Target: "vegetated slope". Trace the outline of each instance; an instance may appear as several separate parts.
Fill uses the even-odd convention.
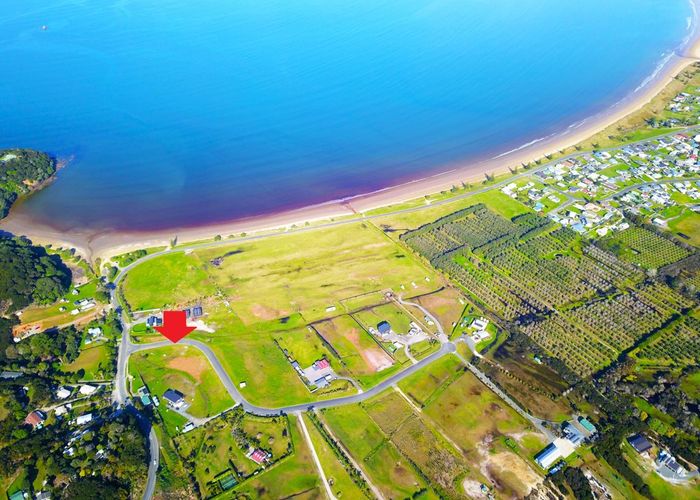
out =
[[[44,248],[32,245],[29,240],[17,238],[0,238],[0,314],[16,311],[29,305],[33,302],[43,304],[54,302],[67,292],[71,282],[71,272],[61,261],[59,256],[49,256]]]
[[[48,154],[26,149],[10,149],[8,150],[0,150],[0,218],[6,217],[12,205],[19,196],[28,194],[38,187],[55,173],[56,169],[55,162]]]

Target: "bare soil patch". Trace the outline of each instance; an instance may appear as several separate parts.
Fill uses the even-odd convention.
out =
[[[207,362],[205,359],[198,357],[183,357],[172,358],[167,365],[170,368],[182,371],[192,376],[197,382],[201,382],[201,377],[203,373],[207,368]]]
[[[368,348],[363,349],[360,342],[359,337],[360,333],[357,328],[353,328],[347,333],[347,338],[356,348],[367,365],[377,372],[392,366],[394,360],[378,347]]]

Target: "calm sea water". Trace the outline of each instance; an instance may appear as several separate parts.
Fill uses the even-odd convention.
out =
[[[456,161],[492,156],[554,132],[606,108],[634,90],[689,33],[692,10],[688,0],[195,0],[4,0],[0,9],[0,147],[29,147],[76,158],[54,184],[22,204],[18,209],[57,227],[154,229],[223,221],[355,195],[433,173]]]

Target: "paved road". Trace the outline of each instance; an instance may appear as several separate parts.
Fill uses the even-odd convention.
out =
[[[121,269],[115,280],[116,285],[130,269],[145,262],[167,254],[221,246],[228,246],[233,244],[254,241],[267,238],[272,238],[292,233],[301,233],[356,223],[363,220],[372,220],[392,216],[417,212],[448,204],[504,186],[520,178],[530,176],[559,162],[589,154],[590,152],[575,152],[542,164],[528,170],[524,170],[501,181],[486,185],[484,187],[445,199],[433,202],[428,205],[421,205],[414,207],[387,211],[380,214],[371,215],[357,214],[357,216],[315,225],[293,228],[277,232],[245,236],[202,243],[195,243],[174,248],[170,248],[147,255]],[[645,139],[623,145],[630,146],[645,143],[651,140],[673,136],[680,133],[687,133],[700,130],[700,126],[694,126],[677,130],[648,139]],[[612,151],[619,150],[622,146],[599,149],[601,151]]]
[[[122,328],[121,340],[118,351],[117,366],[112,398],[113,402],[120,407],[125,407],[134,413],[143,427],[149,430],[148,440],[149,454],[149,461],[146,486],[143,496],[143,500],[150,500],[153,496],[155,489],[159,464],[159,443],[156,432],[146,417],[136,410],[130,402],[126,383],[127,364],[130,353],[129,348],[131,343],[130,338],[130,326],[119,306],[115,288],[111,292],[110,301],[114,311],[120,311],[119,316]]]
[[[298,233],[356,223],[362,220],[371,220],[389,216],[412,213],[455,202],[508,184],[520,178],[529,176],[548,167],[554,163],[581,156],[586,153],[576,152],[546,163],[534,169],[525,170],[502,181],[487,185],[482,188],[426,205],[396,210],[369,216],[360,214],[356,217],[269,234],[261,234],[172,248],[150,254],[128,265],[120,270],[114,281],[115,288],[111,294],[111,302],[114,310],[120,310],[117,295],[118,285],[129,271],[140,264],[167,254],[199,249],[229,245],[279,236],[293,232]],[[207,357],[233,399],[242,405],[246,411],[262,415],[275,415],[286,412],[301,411],[311,408],[324,408],[361,402],[379,393],[447,353],[456,352],[455,346],[450,342],[443,343],[439,351],[434,353],[362,394],[329,400],[273,409],[260,407],[248,403],[242,396],[209,347],[202,343],[191,339],[183,339],[182,343],[199,348]],[[131,343],[130,336],[130,325],[121,311],[120,317],[123,329],[122,337],[118,353],[117,370],[112,400],[120,406],[129,405],[129,398],[126,384],[127,362],[130,354],[142,349],[169,345],[169,342],[157,343],[151,346],[138,346]],[[156,474],[159,463],[159,443],[153,429],[149,434],[150,457],[147,486],[143,499],[150,499],[155,488]],[[518,407],[482,373],[478,371],[474,373],[483,381],[488,380],[487,385],[512,406]],[[700,130],[700,126],[694,126],[661,135],[655,139],[696,130]],[[620,148],[616,147],[603,149],[609,152]],[[629,145],[647,142],[648,138]],[[441,329],[441,338],[446,338]],[[534,424],[541,429],[541,425]]]
[[[438,351],[397,373],[370,389],[358,394],[320,401],[311,401],[307,403],[272,408],[257,406],[247,401],[242,395],[235,384],[221,364],[216,355],[206,343],[194,339],[186,338],[179,342],[180,345],[187,345],[199,349],[207,358],[232,399],[239,404],[248,412],[263,416],[273,416],[287,413],[300,412],[313,408],[321,409],[362,402],[376,395],[448,353],[456,352],[455,345],[449,342],[442,344]],[[135,344],[126,339],[128,355],[139,351],[155,349],[173,344],[169,340],[146,344]]]

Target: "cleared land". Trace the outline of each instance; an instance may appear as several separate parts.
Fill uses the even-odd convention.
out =
[[[162,400],[163,393],[168,389],[177,390],[184,394],[186,400],[190,405],[187,411],[192,415],[198,417],[205,417],[215,415],[231,407],[234,403],[206,358],[199,350],[186,346],[178,346],[174,345],[135,353],[129,359],[129,373],[133,377],[132,386],[134,391],[144,383],[149,389],[151,393],[156,395]],[[165,407],[165,400],[161,406]]]
[[[124,284],[125,295],[133,309],[146,309],[187,302],[220,292],[245,324],[271,320],[301,312],[309,321],[327,317],[326,308],[348,297],[388,288],[399,289],[415,281],[418,285],[417,293],[433,291],[436,280],[425,282],[425,277],[435,278],[434,272],[428,269],[374,227],[363,223],[298,234],[290,234],[227,247],[197,250],[188,254],[171,254],[144,262],[130,271]]]

